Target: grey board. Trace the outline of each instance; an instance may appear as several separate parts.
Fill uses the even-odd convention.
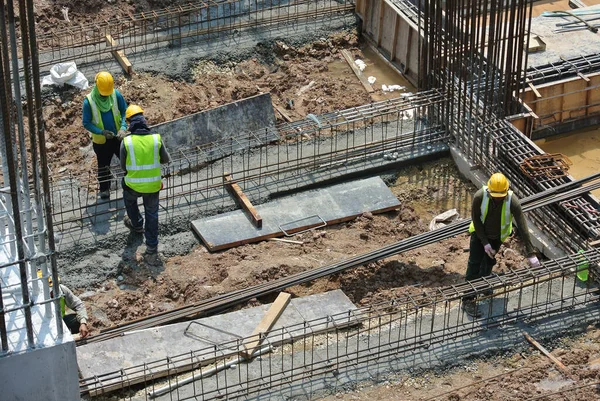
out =
[[[266,128],[273,128],[276,122],[271,101],[270,93],[264,93],[197,113],[152,126],[153,131],[160,133],[165,142],[168,149],[172,155],[176,155],[175,151],[193,149],[197,147],[213,143],[220,143],[214,149],[208,148],[207,152],[213,152],[212,158],[222,157],[237,150],[254,146],[278,139],[274,130],[266,130]],[[264,137],[258,137],[248,134],[254,132],[267,132],[271,135]],[[223,141],[234,137],[235,141]]]
[[[366,212],[379,213],[399,208],[400,204],[396,197],[378,176],[366,179],[359,180],[301,193],[277,199],[254,207],[262,219],[262,228],[256,228],[241,209],[192,221],[192,228],[198,234],[209,250],[214,251],[285,235],[283,231],[289,234],[306,228],[317,227],[324,223],[333,224],[354,218]]]
[[[107,386],[106,391],[120,389],[126,378],[131,384],[142,382],[151,375],[155,378],[163,376],[168,373],[164,359],[170,357],[170,369],[179,368],[184,371],[189,369],[191,362],[203,364],[214,360],[236,355],[238,351],[237,341],[250,336],[269,308],[270,304],[233,312],[160,327],[129,332],[121,336],[105,341],[87,344],[77,347],[77,358],[79,367],[84,378],[102,377],[103,386]],[[305,335],[335,329],[356,323],[352,313],[356,308],[341,290],[335,290],[330,292],[292,299],[271,330],[269,335],[263,344],[277,345]],[[145,369],[131,369],[122,373],[119,370],[145,365]]]

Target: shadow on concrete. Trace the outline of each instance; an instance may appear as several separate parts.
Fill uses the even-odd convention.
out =
[[[123,199],[119,197],[115,199],[105,200],[98,198],[95,203],[87,206],[84,211],[84,222],[89,222],[91,231],[95,234],[101,235],[109,233],[111,230],[111,221],[115,220],[120,221],[123,219],[125,212]]]

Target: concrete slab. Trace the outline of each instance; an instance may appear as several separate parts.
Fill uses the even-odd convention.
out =
[[[229,146],[216,148],[210,151],[213,158],[220,158],[232,153],[237,150],[261,145],[279,139],[275,131],[264,129],[274,127],[276,122],[271,101],[270,93],[264,93],[197,113],[155,125],[151,128],[156,132],[160,133],[171,153],[180,150],[186,150],[230,138],[237,138]],[[262,139],[249,134],[263,130],[271,135]],[[243,133],[249,133],[245,137]]]
[[[555,62],[560,62],[561,58],[570,59],[580,57],[584,55],[593,55],[600,52],[600,38],[597,34],[587,30],[556,33],[552,31],[559,28],[555,24],[575,21],[574,17],[549,17],[540,16],[532,18],[530,31],[541,37],[546,44],[546,50],[528,54],[528,68],[540,67]],[[600,6],[592,6],[578,10],[595,10],[600,12]],[[589,19],[595,17],[594,15],[581,16],[584,19]],[[592,25],[598,21],[591,21]],[[567,8],[567,11],[575,11]]]
[[[211,251],[219,250],[278,236],[328,224],[332,224],[351,219],[365,212],[378,213],[395,209],[400,206],[399,201],[379,177],[374,177],[301,193],[278,199],[255,207],[263,220],[262,228],[256,228],[242,210],[238,210],[193,221],[191,226]]]
[[[78,346],[77,351],[78,363],[84,378],[107,375],[102,380],[104,387],[114,385],[114,389],[121,388],[123,379],[118,375],[111,379],[110,373],[137,366],[144,366],[135,374],[128,374],[127,380],[133,383],[145,381],[145,375],[152,374],[155,378],[165,374],[170,370],[178,368],[184,371],[199,364],[205,364],[215,359],[236,355],[243,338],[251,335],[270,305],[262,305],[256,307],[224,314],[166,326],[126,333],[122,336],[107,341]],[[282,328],[298,326],[311,328],[306,334],[351,324],[354,319],[340,319],[335,325],[329,316],[357,309],[340,289],[330,292],[291,300],[290,303],[275,324],[265,342],[274,345],[291,340],[291,335],[298,336],[302,335],[301,330],[289,331]],[[170,365],[152,362],[170,358]]]

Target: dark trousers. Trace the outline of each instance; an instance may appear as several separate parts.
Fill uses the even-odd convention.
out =
[[[146,241],[146,245],[148,249],[156,249],[158,245],[158,219],[159,197],[159,192],[151,193],[140,193],[130,188],[123,182],[123,198],[127,214],[131,221],[134,227],[144,227],[144,233]],[[143,198],[144,212],[146,221],[144,226],[144,219],[139,212],[138,201],[139,196]]]
[[[77,315],[73,313],[69,313],[64,315],[63,318],[64,323],[66,324],[72,334],[78,334],[79,330],[80,324],[77,319]]]
[[[110,138],[112,139],[107,139],[105,144],[99,144],[93,143],[93,149],[97,157],[98,171],[98,179],[100,191],[110,190],[110,184],[111,174],[109,168],[114,154],[118,159],[120,156],[120,141],[116,138]]]
[[[496,258],[490,258],[485,252],[484,247],[476,233],[472,233],[470,240],[470,251],[465,279],[468,281],[491,275],[492,269],[496,262]],[[489,243],[497,253],[502,243],[500,239],[489,239]],[[475,297],[470,296],[463,299],[467,300],[471,300]]]

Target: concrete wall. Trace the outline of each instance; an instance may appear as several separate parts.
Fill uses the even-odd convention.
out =
[[[246,132],[256,132],[275,125],[275,120],[270,93],[265,93],[177,119],[153,126],[153,131],[161,134],[170,152],[180,149],[187,149],[232,137],[236,137]]]
[[[77,362],[76,361],[75,343],[71,341],[46,348],[40,348],[17,354],[0,357],[0,399],[14,401],[30,401],[34,400],[55,401],[71,401],[80,400]]]

